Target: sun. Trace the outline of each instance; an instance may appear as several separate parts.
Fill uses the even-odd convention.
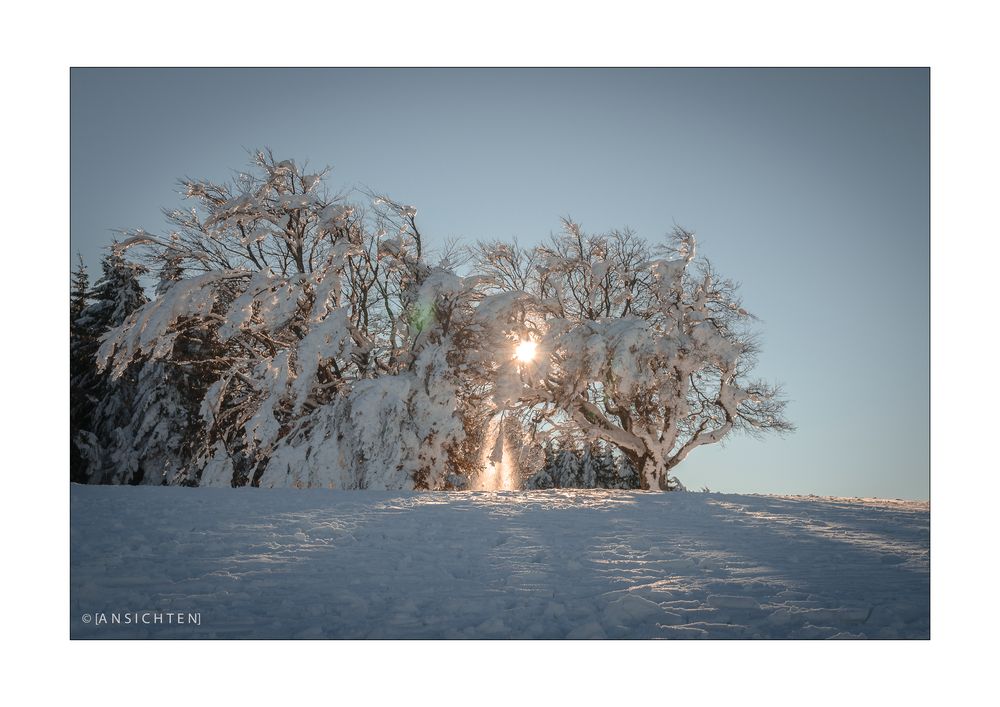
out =
[[[515,350],[515,358],[519,361],[525,363],[531,362],[535,358],[537,345],[536,342],[529,340],[520,341]]]

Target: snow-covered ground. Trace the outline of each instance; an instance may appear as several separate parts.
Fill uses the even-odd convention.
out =
[[[208,489],[72,485],[70,636],[80,638],[829,638],[925,638],[929,636],[929,511],[927,503],[889,500],[609,491],[574,491],[417,493],[275,489]],[[112,624],[129,611],[152,621],[156,613],[200,613],[200,624]]]

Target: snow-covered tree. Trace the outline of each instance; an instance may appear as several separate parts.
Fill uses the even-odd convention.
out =
[[[719,441],[732,431],[789,430],[778,389],[750,377],[756,349],[748,315],[735,295],[736,287],[695,256],[695,237],[679,228],[666,248],[654,248],[630,231],[588,236],[571,222],[545,245],[528,249],[513,243],[481,243],[471,251],[471,271],[459,271],[453,250],[433,263],[417,223],[415,208],[370,191],[358,202],[324,188],[327,170],[313,171],[265,151],[253,153],[251,166],[228,182],[182,179],[187,207],[164,211],[171,228],[164,234],[130,230],[105,261],[105,274],[78,315],[77,349],[95,358],[106,386],[94,399],[93,423],[77,435],[79,457],[94,459],[90,479],[110,482],[368,488],[463,488],[492,463],[531,485],[677,488],[673,471],[696,447]],[[147,302],[137,277],[147,271],[156,279],[154,299]],[[542,441],[559,440],[558,450],[542,461]]]
[[[546,435],[578,435],[615,445],[638,472],[642,489],[669,489],[677,485],[670,474],[696,447],[717,442],[736,429],[752,433],[791,430],[778,388],[750,377],[757,348],[749,324],[753,321],[736,296],[736,284],[719,276],[706,260],[696,260],[694,235],[676,228],[667,246],[656,250],[629,230],[589,236],[567,219],[564,230],[545,245],[530,250],[506,243],[480,243],[474,251],[478,269],[488,278],[479,312],[506,323],[494,342],[498,403],[511,409],[530,410],[538,423],[534,432]],[[533,341],[537,352],[532,360],[520,360],[508,353],[517,341]]]
[[[78,256],[78,265],[71,278],[70,304],[70,427],[71,431],[70,448],[70,480],[79,483],[86,483],[88,476],[86,459],[80,444],[80,432],[90,429],[95,400],[92,388],[96,380],[96,369],[94,357],[97,346],[95,333],[90,331],[79,322],[81,316],[88,303],[89,285],[89,276],[82,258]]]
[[[524,485],[525,489],[571,488],[635,489],[639,487],[638,476],[626,458],[612,446],[601,440],[593,440],[584,446],[562,445],[551,439],[543,447],[543,462],[541,468],[527,477]]]
[[[78,265],[71,275],[70,310],[70,319],[71,335],[76,329],[78,320],[87,304],[89,289],[89,275],[85,264],[78,252]]]
[[[147,270],[143,265],[126,260],[115,245],[110,251],[102,260],[102,276],[95,284],[88,297],[91,302],[80,314],[81,323],[95,330],[102,332],[121,325],[129,315],[148,301],[140,281]]]
[[[593,445],[584,449],[580,455],[578,485],[583,488],[593,488],[597,487],[598,472],[599,464],[598,459],[594,453],[593,453]]]
[[[183,368],[198,368],[197,379],[208,381],[199,408],[205,431],[191,466],[199,482],[206,485],[329,485],[341,487],[438,488],[462,465],[464,433],[462,403],[476,390],[460,381],[465,354],[459,343],[471,321],[474,280],[456,276],[446,261],[435,267],[427,262],[414,208],[372,193],[368,209],[328,193],[323,186],[324,171],[313,173],[263,151],[255,153],[251,168],[229,183],[182,180],[191,208],[166,212],[175,230],[163,236],[139,230],[129,232],[117,252],[131,251],[162,273],[158,296],[105,337],[97,359],[118,377],[138,362],[168,362]],[[181,349],[182,341],[201,341],[197,352]]]
[[[635,489],[641,486],[639,476],[629,460],[624,454],[613,454],[610,445],[602,444],[600,448],[597,483],[599,487],[611,489]]]
[[[555,486],[559,488],[572,488],[581,486],[580,479],[581,461],[575,450],[568,448],[563,448],[556,453],[553,464],[549,472]]]
[[[524,480],[523,484],[523,488],[527,490],[541,490],[554,488],[555,484],[551,473],[554,467],[556,458],[559,452],[559,445],[550,439],[542,446],[542,464],[540,468]]]
[[[102,335],[125,322],[130,314],[147,301],[139,280],[146,270],[142,266],[126,260],[113,249],[102,261],[102,276],[90,291],[82,295],[86,276],[82,264],[76,274],[71,314],[78,313],[71,323],[71,428],[71,476],[76,481],[121,483],[131,481],[131,475],[120,466],[114,450],[122,445],[127,438],[126,430],[133,420],[133,403],[136,390],[135,371],[133,367],[115,379],[98,371],[94,359]]]

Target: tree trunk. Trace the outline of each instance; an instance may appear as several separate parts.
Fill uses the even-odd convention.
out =
[[[627,458],[635,469],[639,476],[640,489],[650,491],[661,491],[666,489],[665,481],[667,474],[666,466],[662,463],[658,464],[653,454],[647,452],[641,455],[636,454],[628,450],[622,450]]]

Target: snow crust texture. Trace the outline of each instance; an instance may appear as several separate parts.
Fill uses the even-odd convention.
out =
[[[637,638],[929,638],[929,511],[927,503],[910,501],[585,490],[431,493],[273,489],[203,489],[72,485],[71,490],[71,571],[70,632],[72,638],[478,638]],[[200,613],[200,623],[112,624],[112,614],[125,612]]]

